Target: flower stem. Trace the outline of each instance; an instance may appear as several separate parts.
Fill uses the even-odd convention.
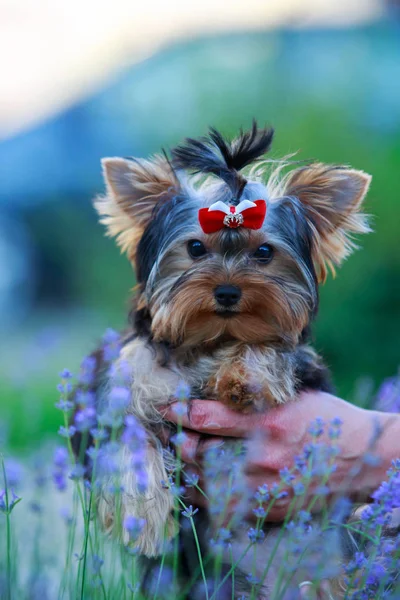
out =
[[[1,459],[4,482],[5,492],[5,497],[6,509],[5,513],[6,517],[6,580],[6,600],[11,600],[11,525],[9,503],[8,487],[7,480],[7,476],[5,466],[4,459],[2,455],[0,455]]]

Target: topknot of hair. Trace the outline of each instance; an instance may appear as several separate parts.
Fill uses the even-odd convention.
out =
[[[224,180],[232,191],[236,200],[238,200],[246,183],[246,179],[239,171],[263,156],[270,148],[274,133],[272,128],[259,129],[257,123],[253,121],[252,128],[245,132],[241,129],[238,137],[231,141],[224,138],[221,133],[214,128],[210,128],[209,134],[199,139],[187,138],[184,143],[171,151],[173,166],[178,169],[189,169],[197,173],[212,174]]]

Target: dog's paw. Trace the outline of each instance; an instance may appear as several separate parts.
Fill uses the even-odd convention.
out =
[[[213,395],[221,402],[232,409],[244,413],[249,413],[262,408],[263,400],[260,386],[251,382],[248,372],[243,365],[239,364],[233,364],[229,368],[220,369],[216,375],[209,381],[209,387],[213,389]]]

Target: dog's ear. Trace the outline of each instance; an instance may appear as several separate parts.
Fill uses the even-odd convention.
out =
[[[356,246],[352,238],[353,234],[370,232],[366,215],[361,212],[361,206],[370,185],[371,176],[363,172],[344,167],[336,167],[315,163],[310,165],[297,169],[288,174],[284,182],[284,195],[298,198],[302,204],[309,223],[313,231],[314,244],[313,257],[320,281],[325,281],[328,266],[335,273],[335,265],[339,265],[345,257],[349,255]]]
[[[102,159],[103,174],[107,190],[107,194],[96,199],[94,205],[101,218],[100,221],[107,226],[108,235],[116,237],[118,245],[127,253],[130,260],[134,260],[137,245],[147,225],[151,220],[153,211],[157,204],[166,202],[179,192],[179,183],[167,159],[159,154],[149,160],[141,159],[108,158]]]

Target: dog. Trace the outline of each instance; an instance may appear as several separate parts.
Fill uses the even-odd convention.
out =
[[[229,142],[214,128],[204,138],[188,140],[171,150],[148,159],[126,158],[105,158],[102,162],[106,193],[96,198],[94,204],[102,222],[135,268],[137,284],[128,333],[124,338],[116,363],[123,362],[130,370],[130,400],[127,412],[135,416],[147,431],[146,467],[148,480],[144,503],[138,501],[140,494],[135,474],[129,467],[129,452],[122,451],[120,460],[126,462],[121,503],[123,515],[146,519],[144,528],[137,541],[138,552],[150,558],[160,554],[165,540],[176,535],[176,523],[173,518],[174,498],[170,489],[160,482],[168,480],[168,466],[157,436],[162,419],[160,410],[176,398],[178,388],[184,383],[190,391],[190,397],[217,400],[242,413],[266,411],[270,407],[292,401],[301,389],[331,390],[329,373],[322,360],[309,344],[310,326],[317,312],[319,286],[356,247],[352,236],[370,231],[362,206],[371,181],[370,175],[348,167],[327,165],[316,162],[300,163],[291,160],[273,161],[265,158],[273,139],[273,128],[259,128],[254,121],[252,128]],[[116,527],[111,500],[105,497],[99,499],[99,516],[108,530]],[[129,542],[129,532],[121,531],[124,542]]]

